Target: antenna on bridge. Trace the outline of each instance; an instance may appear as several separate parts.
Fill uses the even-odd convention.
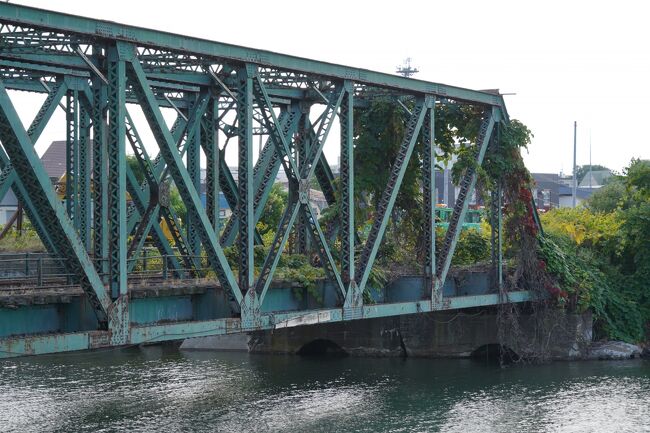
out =
[[[416,67],[412,67],[411,64],[412,58],[408,57],[409,58],[406,58],[401,66],[397,66],[396,73],[408,78],[415,74],[419,72],[419,71]]]

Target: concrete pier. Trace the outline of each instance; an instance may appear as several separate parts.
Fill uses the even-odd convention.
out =
[[[502,345],[524,357],[545,353],[551,359],[579,359],[584,357],[592,337],[592,320],[590,314],[566,314],[560,311],[547,313],[544,324],[534,323],[533,316],[520,316],[518,336],[505,334],[505,343],[499,339],[497,313],[492,309],[477,309],[458,312],[439,312],[299,327],[251,333],[246,346],[243,339],[238,339],[236,344],[228,337],[211,337],[186,340],[182,345],[182,349],[225,350],[248,350],[253,353],[298,354],[307,351],[331,351],[337,347],[343,353],[353,356],[370,356],[393,357],[405,356],[422,357],[469,357],[474,353],[489,346]]]

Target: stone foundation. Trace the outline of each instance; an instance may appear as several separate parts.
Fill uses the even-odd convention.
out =
[[[474,311],[452,312],[440,312],[307,326],[251,333],[249,343],[249,351],[256,353],[271,353],[296,354],[304,346],[316,340],[325,340],[335,344],[351,356],[376,356],[453,357],[470,357],[474,351],[485,346],[499,344],[496,311],[483,309]],[[562,312],[552,312],[541,326],[534,326],[531,316],[521,315],[518,336],[508,335],[504,345],[524,357],[536,357],[542,352],[552,359],[578,359],[584,357],[592,337],[592,320],[590,314],[566,314]]]

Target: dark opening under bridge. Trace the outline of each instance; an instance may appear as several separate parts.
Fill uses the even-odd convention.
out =
[[[11,187],[49,253],[2,259],[0,267],[8,271],[10,262],[20,261],[20,278],[0,291],[0,357],[79,350],[266,329],[527,301],[528,292],[510,292],[504,301],[497,290],[502,281],[501,238],[501,206],[497,204],[492,224],[494,278],[471,277],[463,288],[447,280],[451,260],[477,176],[472,168],[464,175],[444,242],[436,255],[434,109],[439,104],[470,104],[483,108],[475,155],[479,166],[492,145],[498,145],[497,130],[508,118],[503,99],[499,95],[130,26],[0,2],[0,198]],[[405,132],[367,238],[360,240],[354,212],[354,107],[366,107],[374,97],[396,98],[405,111]],[[421,177],[425,213],[421,235],[427,247],[421,275],[405,278],[375,292],[373,302],[364,301],[364,294],[415,144],[421,138],[425,148]],[[279,259],[291,236],[298,252],[315,251],[328,278],[319,287],[322,300],[319,304],[308,296],[296,297],[291,282],[273,281]],[[66,112],[66,198],[60,201],[33,146],[59,106]],[[289,201],[262,263],[255,263],[254,246],[262,241],[255,229],[277,174],[282,168],[288,177]],[[332,240],[323,231],[308,198],[312,177],[317,180],[329,204],[339,206],[338,237],[341,250],[334,251]],[[9,95],[17,90],[44,94],[44,101],[26,130]],[[340,128],[340,175],[336,182],[322,149],[335,122]],[[126,106],[141,110],[159,153],[151,157]],[[168,181],[175,183],[187,211],[187,222],[183,228],[169,203]],[[235,180],[225,161],[225,143],[233,137],[238,153],[238,174]],[[220,228],[218,194],[222,190],[234,215]],[[126,161],[127,147],[134,153],[145,180],[141,184]],[[239,254],[235,272],[229,264],[222,248],[236,244]],[[206,160],[206,204],[201,203],[201,159]],[[253,156],[254,134],[267,140],[256,160]],[[145,239],[152,239],[156,252],[144,258]],[[177,116],[169,128],[162,114],[165,110]],[[161,219],[170,226],[171,240],[162,232]]]

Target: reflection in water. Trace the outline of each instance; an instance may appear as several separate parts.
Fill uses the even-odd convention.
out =
[[[325,358],[251,355],[239,353],[181,352],[155,346],[140,349],[116,350],[0,361],[0,431],[69,432],[147,431],[252,432],[262,431],[297,432],[417,432],[428,431],[461,432],[650,432],[650,361],[559,363],[542,366],[518,366],[502,369],[468,360]]]

